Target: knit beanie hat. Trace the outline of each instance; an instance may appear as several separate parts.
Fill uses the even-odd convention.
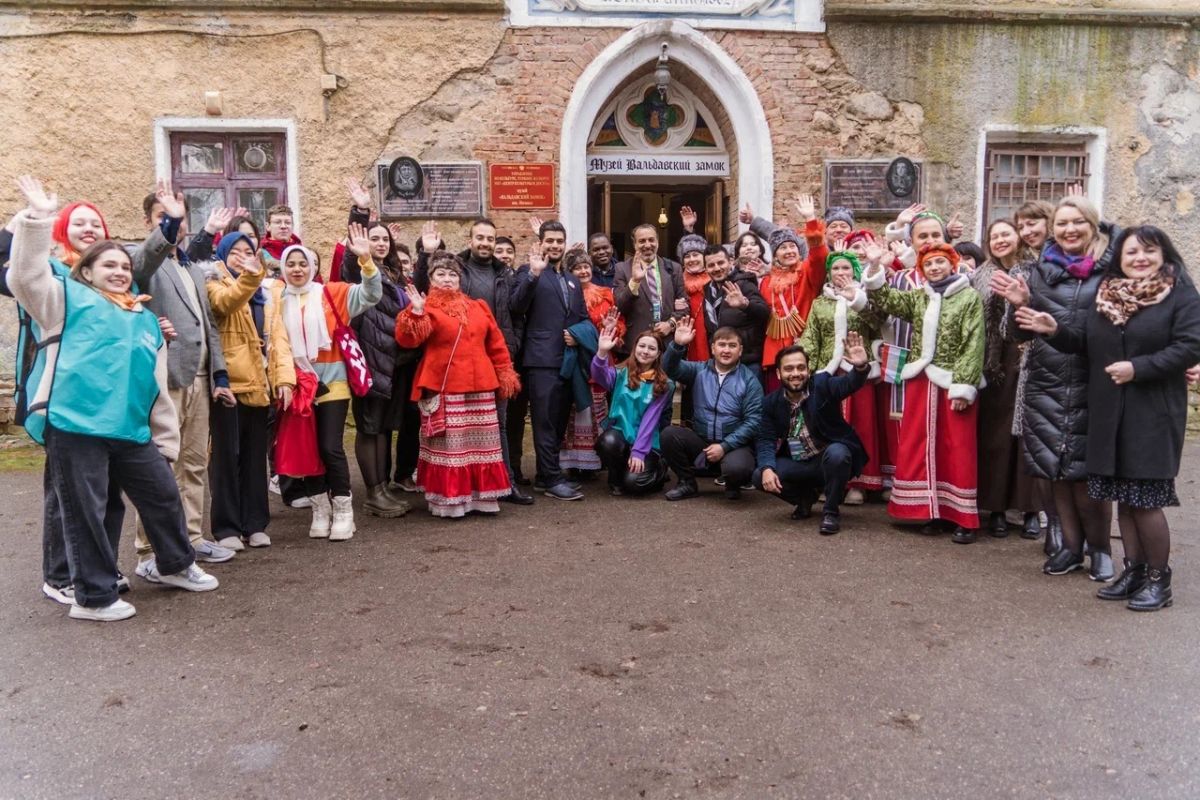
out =
[[[941,216],[934,212],[930,211],[924,211],[915,215],[905,232],[906,241],[912,242],[912,231],[914,226],[919,222],[926,219],[935,219],[940,223],[943,233],[943,238],[948,241],[949,237],[946,228],[946,222]]]
[[[827,209],[824,216],[824,220],[827,225],[832,222],[839,220],[844,222],[849,225],[852,230],[855,226],[855,221],[853,212],[850,208],[842,206],[834,206]]]
[[[944,256],[950,261],[952,268],[957,269],[960,259],[958,252],[950,244],[942,242],[943,243],[932,243],[922,247],[917,257],[917,262],[916,267],[919,273],[924,277],[924,264],[927,259],[936,255]]]
[[[861,263],[857,255],[851,251],[847,250],[843,250],[830,253],[827,258],[825,264],[827,280],[831,280],[832,265],[839,261],[846,261],[851,264],[853,274],[855,281],[861,281],[863,270]]]
[[[768,238],[768,243],[773,255],[783,243],[790,242],[795,243],[799,250],[799,255],[802,260],[807,256],[807,244],[804,239],[798,236],[791,228],[782,226],[773,229]]]
[[[681,263],[689,253],[698,252],[702,253],[707,248],[708,244],[705,238],[697,234],[686,234],[680,241],[677,247],[677,257]]]
[[[52,229],[52,239],[61,246],[64,254],[64,262],[71,266],[77,261],[79,254],[70,243],[68,233],[70,218],[73,212],[81,207],[92,210],[100,219],[103,233],[103,239],[111,239],[105,220],[97,207],[89,202],[80,201],[69,204],[59,212]]]
[[[846,238],[844,243],[847,248],[860,241],[864,241],[869,244],[875,242],[876,238],[873,232],[867,229],[860,229],[854,231]]]

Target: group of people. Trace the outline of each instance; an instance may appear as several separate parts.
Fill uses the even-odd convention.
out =
[[[959,240],[962,225],[915,205],[879,234],[857,226],[853,210],[835,206],[819,216],[812,196],[798,197],[799,229],[740,210],[745,232],[729,245],[696,236],[689,208],[674,261],[661,253],[657,225],[631,231],[632,255],[620,262],[605,232],[570,246],[561,222],[533,220],[536,241],[520,264],[515,243],[485,218],[471,224],[465,250],[450,252],[433,222],[426,224],[413,252],[371,211],[368,191],[350,180],[350,219],[325,276],[318,255],[294,235],[290,208],[271,207],[264,236],[244,209],[216,209],[189,239],[185,205],[164,180],[144,202],[146,241],[128,248],[112,241],[99,210],[87,202],[60,207],[34,178],[18,182],[28,204],[0,235],[0,290],[21,304],[22,340],[17,409],[31,435],[46,446],[43,592],[76,618],[107,621],[133,616],[116,563],[126,495],[137,511],[137,576],[195,592],[219,585],[197,562],[225,562],[246,547],[269,547],[269,493],[273,487],[290,506],[311,508],[310,537],[344,542],[356,529],[344,435],[350,413],[367,514],[397,518],[411,509],[403,494],[420,491],[434,516],[498,515],[501,503],[533,504],[522,468],[526,420],[532,427],[536,489],[552,500],[580,501],[584,484],[603,470],[614,497],[663,492],[669,502],[698,497],[701,478],[713,478],[731,502],[752,488],[776,495],[802,520],[821,502],[819,533],[838,533],[842,506],[882,500],[893,518],[970,544],[979,530],[1005,537],[1013,514],[1026,538],[1045,537],[1045,573],[1059,576],[1085,567],[1096,582],[1114,578],[1110,541],[1112,504],[1116,501],[1125,569],[1098,594],[1144,611],[1171,605],[1169,531],[1162,508],[1173,505],[1187,410],[1187,382],[1200,376],[1200,298],[1170,238],[1152,225],[1117,230],[1081,195],[1021,206],[1014,218],[992,221],[980,246]],[[206,486],[211,497],[211,540],[202,531]]]

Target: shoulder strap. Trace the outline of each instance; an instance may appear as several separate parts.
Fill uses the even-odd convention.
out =
[[[448,375],[452,364],[453,358],[455,354],[464,328],[464,324],[460,323],[459,329],[449,357],[441,388],[438,392],[444,393],[445,387],[448,380]]]
[[[328,289],[328,285],[323,284],[322,288],[324,296],[328,301],[331,309],[339,326],[343,328],[346,324],[342,319],[336,304]]]

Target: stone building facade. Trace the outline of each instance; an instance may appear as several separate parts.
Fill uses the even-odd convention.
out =
[[[523,246],[530,240],[529,215],[563,218],[571,242],[606,224],[614,229],[666,213],[672,235],[679,204],[699,204],[709,236],[732,236],[739,206],[785,219],[796,193],[830,191],[827,161],[886,162],[903,155],[920,166],[920,199],[947,213],[958,211],[973,234],[1017,192],[1047,191],[1076,170],[1107,218],[1126,223],[1154,219],[1176,237],[1186,254],[1200,251],[1195,195],[1200,164],[1200,7],[1194,0],[994,0],[988,3],[916,0],[737,0],[753,10],[735,19],[669,11],[673,3],[619,1],[623,16],[595,11],[614,0],[331,0],[284,0],[265,12],[246,0],[107,0],[86,4],[54,0],[38,4],[0,2],[0,82],[5,100],[5,147],[0,148],[0,209],[18,209],[13,177],[26,171],[41,176],[65,199],[90,198],[104,211],[114,236],[134,240],[144,233],[140,202],[157,176],[179,175],[189,147],[250,161],[271,175],[243,182],[249,198],[288,200],[303,239],[327,255],[345,220],[347,176],[378,183],[378,165],[405,154],[424,164],[476,163],[482,176],[482,209]],[[494,208],[487,198],[493,164],[553,165],[552,201],[539,208]],[[590,157],[610,146],[623,157],[652,155],[654,139],[674,143],[673,157],[654,163],[724,163],[707,174],[592,174]],[[238,176],[215,169],[193,189],[195,198],[234,197]],[[0,304],[0,372],[11,373],[13,308]],[[655,67],[665,43],[671,80],[664,106],[654,106]],[[458,243],[466,218],[440,219],[448,239]],[[401,224],[414,239],[421,220],[403,217]]]

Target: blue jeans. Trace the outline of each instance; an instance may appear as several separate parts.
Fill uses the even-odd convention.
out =
[[[782,490],[778,497],[792,505],[798,505],[812,500],[818,488],[823,489],[825,496],[824,512],[837,514],[851,476],[852,456],[849,447],[839,443],[832,443],[820,455],[801,461],[795,461],[787,456],[777,456],[774,470],[782,485]],[[753,481],[756,488],[762,489],[762,468],[755,470]]]
[[[117,546],[110,538],[109,521],[110,487],[115,484],[130,498],[141,518],[156,557],[159,573],[174,574],[187,569],[196,559],[189,539],[179,491],[169,464],[152,443],[142,444],[66,432],[47,426],[46,445],[51,474],[61,511],[70,576],[77,605],[100,608],[117,600]]]

